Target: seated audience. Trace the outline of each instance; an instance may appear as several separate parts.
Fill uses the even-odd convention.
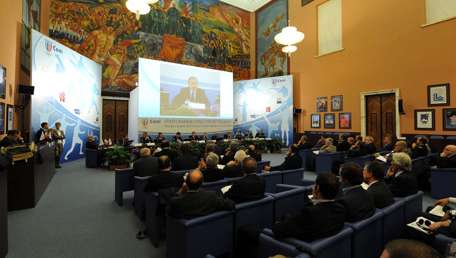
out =
[[[319,140],[317,142],[313,147],[314,148],[319,148],[323,146],[326,142],[326,140],[324,136],[321,136]]]
[[[386,207],[394,203],[394,197],[392,193],[386,184],[383,180],[384,176],[384,168],[383,164],[377,161],[373,161],[365,166],[363,173],[364,183],[368,185],[367,192],[372,196],[376,208],[381,209]]]
[[[342,192],[343,194],[341,200],[345,207],[346,211],[346,221],[351,223],[363,220],[368,218],[372,216],[375,212],[375,205],[373,199],[366,190],[363,189],[361,185],[363,182],[363,175],[362,168],[355,163],[346,163],[341,167],[340,174],[342,185]]]
[[[367,155],[376,153],[376,147],[374,143],[374,138],[371,136],[366,136],[363,143],[361,145],[361,151],[363,155]]]
[[[339,134],[339,138],[337,143],[337,147],[336,148],[337,152],[345,152],[349,150],[351,146],[349,142],[347,140],[347,136],[343,134]]]
[[[425,157],[429,155],[430,151],[430,147],[429,147],[427,138],[423,137],[417,137],[413,143],[412,142],[412,146],[411,153],[412,153],[411,158],[414,159],[420,157]]]
[[[230,199],[234,201],[235,203],[239,203],[261,199],[264,197],[265,187],[265,183],[264,179],[256,174],[257,164],[256,160],[252,157],[244,158],[243,165],[243,171],[245,175],[244,177],[238,180],[234,181],[230,188],[224,195],[225,197]]]
[[[232,161],[234,158],[235,153],[239,150],[239,145],[236,141],[232,141],[230,145],[221,156],[222,156],[222,161],[221,159],[220,164],[225,165],[230,161]]]
[[[395,197],[403,197],[408,196],[414,194],[418,192],[418,185],[417,180],[415,176],[412,172],[412,162],[410,156],[405,153],[401,152],[399,153],[393,153],[392,158],[391,165],[387,173],[385,180],[391,191]]]
[[[247,155],[248,155],[253,158],[257,161],[261,161],[262,159],[262,154],[257,151],[256,150],[256,146],[253,144],[252,144],[248,146]]]
[[[157,136],[154,141],[155,141],[156,144],[160,144],[164,141],[166,140],[162,132],[158,132]]]
[[[335,141],[331,138],[329,137],[325,139],[325,143],[324,145],[320,147],[320,153],[333,153],[337,151],[336,146],[334,146],[333,141]]]
[[[8,134],[0,141],[0,147],[7,147],[16,145],[21,143],[21,139],[19,135],[19,131],[15,130],[10,130],[6,133]],[[23,144],[23,139],[22,142]]]
[[[98,149],[98,145],[95,140],[95,137],[93,136],[89,136],[87,137],[86,148],[89,149],[96,149],[94,150]]]
[[[159,170],[160,170],[158,174],[153,176],[148,179],[148,182],[145,188],[145,191],[150,192],[155,192],[166,189],[174,189],[171,194],[172,196],[182,185],[183,181],[183,177],[177,174],[171,173],[171,159],[167,156],[160,156],[158,159],[159,166]]]
[[[225,177],[224,176],[221,169],[219,169],[217,165],[218,165],[219,159],[218,155],[212,152],[211,152],[206,155],[205,161],[204,159],[200,161],[199,168],[200,170],[203,174],[204,178],[204,182],[212,182],[221,180]]]
[[[193,170],[187,175],[186,179],[179,192],[178,196],[172,198],[168,206],[168,213],[170,217],[188,219],[196,217],[203,216],[222,210],[233,210],[235,206],[234,202],[219,195],[216,192],[200,190],[200,188],[203,182],[203,174],[198,170]]]
[[[191,136],[189,138],[190,141],[199,141],[199,137],[194,130],[193,132],[192,130]]]
[[[383,141],[383,146],[381,150],[382,151],[387,151],[389,152],[393,150],[394,148],[393,141],[393,137],[389,134],[388,134],[384,136]]]
[[[183,142],[183,139],[180,132],[176,132],[175,136],[173,136],[173,138],[174,142],[181,143]]]
[[[447,145],[441,153],[437,159],[437,167],[440,168],[456,168],[456,145]]]
[[[168,156],[171,160],[174,160],[177,156],[178,155],[177,152],[171,149],[169,141],[165,140],[163,140],[160,146],[161,150],[159,149],[157,149],[154,155],[156,157],[164,156]]]
[[[429,246],[423,243],[414,240],[402,239],[398,239],[390,242],[386,245],[380,258],[443,258],[438,252]]]
[[[310,149],[314,146],[309,142],[308,141],[308,137],[305,135],[303,135],[300,139],[298,143],[297,144],[299,149],[302,150]]]
[[[212,152],[215,153],[216,153],[216,148],[217,146],[213,143],[207,143],[205,147],[205,150],[203,155],[202,158],[205,159],[208,154]]]
[[[216,140],[214,152],[220,157],[225,154],[226,149],[224,148],[223,143],[223,138],[217,138]]]
[[[264,166],[264,170],[269,171],[280,171],[297,169],[302,168],[302,159],[298,154],[298,147],[296,144],[292,144],[294,145],[291,145],[283,163],[281,165],[272,167],[270,166]]]
[[[144,144],[151,143],[152,141],[151,137],[149,136],[147,132],[143,132],[143,134],[140,138],[140,143]]]
[[[355,141],[351,146],[347,153],[347,157],[356,157],[365,155],[364,151],[366,150],[362,148],[363,143],[362,138],[361,136],[357,136]]]
[[[430,226],[431,230],[437,233],[439,233],[447,236],[452,238],[456,238],[456,218],[453,216],[449,216],[447,215],[442,218],[442,220],[434,223]],[[456,197],[451,197],[447,198],[444,198],[437,201],[436,201],[435,205],[438,205],[445,206],[449,204],[456,204]]]
[[[149,177],[155,175],[157,175],[159,171],[159,163],[157,158],[151,155],[151,150],[148,148],[141,148],[140,151],[140,158],[134,162],[133,167],[134,176],[141,177]]]
[[[244,150],[238,150],[235,154],[233,160],[229,161],[223,169],[222,172],[224,176],[225,177],[230,178],[239,177],[243,176],[242,165],[243,160],[247,157],[247,156]]]
[[[174,160],[173,163],[173,170],[177,171],[180,170],[187,170],[194,169],[198,167],[198,156],[194,155],[192,152],[191,145],[186,143],[180,146],[181,152]]]
[[[395,143],[393,151],[395,153],[405,153],[411,157],[411,153],[410,149],[409,149],[406,141],[400,140]]]
[[[322,173],[317,176],[313,192],[313,198],[312,203],[308,205],[298,214],[275,224],[272,228],[275,237],[280,239],[291,237],[310,242],[322,238],[328,237],[338,233],[344,227],[345,215],[345,209],[342,203],[335,201],[335,198],[339,191],[339,181],[335,175],[328,173]]]

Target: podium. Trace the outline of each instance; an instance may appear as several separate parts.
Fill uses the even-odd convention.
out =
[[[33,157],[27,160],[17,161],[8,165],[7,169],[8,175],[7,186],[8,184],[8,210],[10,211],[30,208],[34,208],[39,201],[56,172],[55,166],[54,149],[54,144],[46,144],[44,145],[38,146],[38,150]]]

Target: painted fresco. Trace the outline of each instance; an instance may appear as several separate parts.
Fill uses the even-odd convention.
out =
[[[142,16],[138,22],[134,14],[128,11],[119,0],[52,0],[51,7],[49,35],[53,38],[97,62],[103,64],[103,91],[127,92],[134,88],[138,79],[138,57],[161,60],[229,71],[234,72],[235,80],[250,79],[250,13],[215,0],[163,0],[152,6],[150,13]]]
[[[288,59],[286,54],[282,52],[282,46],[274,42],[274,38],[282,29],[287,26],[288,14],[287,9],[288,7],[287,0],[276,0],[257,12],[257,33],[256,37],[257,41],[257,78],[285,75],[288,74]]]

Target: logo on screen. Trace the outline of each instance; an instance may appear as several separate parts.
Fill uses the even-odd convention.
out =
[[[52,54],[52,52],[55,52],[60,54],[64,52],[63,51],[50,41],[47,41],[46,39],[45,44],[45,48],[48,54]]]

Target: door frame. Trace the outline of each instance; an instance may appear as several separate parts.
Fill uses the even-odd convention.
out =
[[[399,103],[400,97],[400,92],[399,88],[393,88],[395,89],[378,90],[374,91],[360,92],[361,114],[360,120],[361,122],[361,134],[364,138],[366,135],[366,108],[367,110],[366,103],[366,98],[367,96],[378,95],[391,94],[395,94],[395,116],[396,136],[397,138],[401,138],[400,122]]]
[[[101,99],[101,120],[100,135],[100,139],[103,139],[103,126],[102,122],[103,118],[103,101],[106,100],[118,100],[129,101],[129,98],[125,97],[118,97],[106,96],[102,96]]]

